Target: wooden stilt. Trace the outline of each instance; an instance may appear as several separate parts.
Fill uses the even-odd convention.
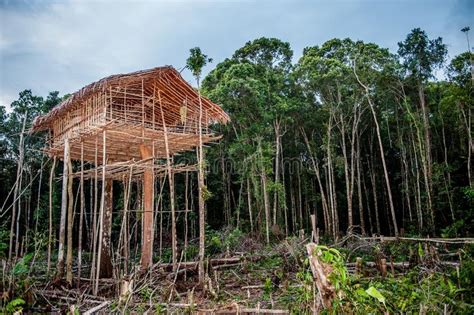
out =
[[[172,246],[172,256],[173,270],[175,271],[177,268],[177,241],[176,228],[175,205],[174,178],[173,171],[172,173],[171,159],[169,147],[167,127],[165,122],[161,99],[160,91],[158,91],[159,100],[160,104],[160,109],[163,127],[164,133],[165,150],[166,154],[167,168],[168,179],[170,191],[170,204],[171,212]]]
[[[105,191],[106,157],[106,132],[104,129],[103,133],[102,158],[102,187],[101,202],[99,214],[99,228],[98,239],[99,237],[98,246],[97,258],[96,271],[96,280],[93,292],[97,295],[100,273],[101,259],[103,235],[104,223],[103,225],[104,219],[105,195]],[[104,113],[104,119],[105,117],[105,111]]]
[[[130,167],[129,175],[124,177],[123,183],[124,193],[123,197],[124,201],[124,209],[119,237],[117,252],[117,258],[118,260],[121,253],[124,258],[124,269],[126,274],[128,271],[128,251],[129,247],[128,236],[128,213],[130,196],[132,173],[133,175],[133,166]]]
[[[91,271],[90,275],[91,283],[95,279],[96,271],[96,264],[97,242],[97,233],[98,235],[97,227],[98,229],[97,222],[97,211],[98,189],[98,139],[96,136],[95,143],[94,166],[95,166],[94,175],[94,189],[93,208],[92,231],[92,254]]]
[[[149,168],[144,171],[143,182],[143,218],[142,241],[141,268],[146,269],[150,267],[152,263],[152,250],[153,228],[153,196],[154,176],[153,169]],[[143,144],[139,146],[142,159],[150,159],[153,155],[151,148]],[[147,162],[152,166],[153,160]]]
[[[53,162],[51,168],[49,180],[49,221],[48,240],[48,244],[47,265],[47,272],[49,275],[51,264],[51,250],[53,239],[52,240],[53,228],[52,224],[53,206],[53,179],[55,170],[56,162],[56,156],[53,157]]]
[[[80,209],[79,222],[78,245],[78,276],[77,274],[78,280],[78,288],[80,285],[81,272],[82,262],[82,246],[83,226],[84,204],[85,203],[84,186],[84,162],[83,158],[84,150],[84,145],[82,141],[81,146],[81,163],[80,186]]]
[[[111,278],[113,274],[113,268],[111,258],[111,237],[112,223],[113,201],[113,179],[106,179],[104,184],[104,194],[105,192],[104,201],[103,223],[102,236],[101,234],[102,244],[100,253],[99,278]]]
[[[59,239],[58,258],[57,263],[57,278],[62,278],[64,274],[64,252],[65,234],[67,205],[67,201],[68,193],[67,195],[68,176],[68,172],[69,150],[69,142],[66,137],[64,144],[63,169],[62,195],[61,208],[60,222]]]
[[[71,286],[73,281],[72,270],[73,248],[73,237],[72,232],[73,234],[74,216],[74,198],[72,188],[73,183],[72,170],[72,164],[70,158],[67,160],[68,168],[68,183],[67,187],[68,193],[68,199],[67,222],[67,243],[66,266],[66,280]]]

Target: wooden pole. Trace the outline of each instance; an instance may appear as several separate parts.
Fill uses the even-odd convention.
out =
[[[101,204],[99,214],[99,235],[98,233],[99,241],[98,246],[99,246],[97,254],[96,275],[96,280],[93,292],[95,295],[97,294],[100,274],[101,257],[103,236],[103,223],[104,217],[105,195],[105,184],[106,162],[106,130],[103,131],[102,162],[102,185]],[[104,115],[105,118],[105,112]]]
[[[68,167],[68,183],[67,187],[68,193],[68,199],[67,222],[67,245],[66,264],[67,270],[66,277],[66,281],[72,286],[72,270],[73,248],[73,237],[72,232],[73,234],[74,214],[74,198],[72,189],[73,187],[72,166],[70,156],[67,161]]]
[[[152,263],[153,217],[153,199],[154,173],[152,168],[146,168],[143,177],[143,218],[142,241],[141,266],[142,270],[148,269]],[[143,144],[139,147],[142,159],[148,159],[152,157],[153,153],[150,147]],[[147,163],[153,166],[153,159]]]
[[[80,285],[81,272],[82,262],[82,244],[83,226],[84,204],[85,200],[84,189],[84,144],[85,143],[81,142],[81,162],[80,185],[80,216],[79,220],[78,251],[78,288]]]
[[[175,205],[174,177],[173,171],[172,173],[171,158],[169,148],[168,136],[166,123],[165,122],[161,99],[160,91],[158,91],[159,100],[160,104],[160,109],[163,127],[165,146],[166,157],[167,163],[167,169],[168,177],[170,192],[170,198],[171,218],[172,240],[172,255],[173,271],[177,270],[177,241],[176,228]]]
[[[112,223],[113,201],[113,180],[109,178],[110,179],[105,179],[104,188],[104,204],[103,219],[102,226],[103,224],[101,239],[102,239],[100,255],[99,276],[101,278],[111,278],[113,274],[113,267],[111,259],[111,235]]]
[[[49,181],[49,221],[48,240],[48,244],[47,265],[47,273],[49,274],[51,266],[51,248],[53,240],[52,239],[52,234],[53,228],[52,224],[53,206],[53,179],[55,170],[56,162],[56,156],[54,156],[53,159],[53,163],[51,167]]]
[[[91,283],[95,278],[96,270],[95,265],[96,267],[96,262],[97,240],[97,211],[98,189],[98,139],[96,136],[95,143],[94,166],[95,166],[94,173],[94,187],[93,208],[92,231],[92,254],[91,271],[90,275]]]
[[[184,240],[184,252],[185,250],[184,260],[187,261],[187,253],[186,255],[188,244],[188,216],[189,206],[188,193],[189,195],[188,188],[189,178],[189,174],[186,170],[185,177],[185,221]]]
[[[69,172],[68,163],[70,154],[69,149],[69,141],[66,136],[64,144],[63,167],[62,197],[61,206],[60,224],[59,237],[58,260],[57,261],[57,278],[62,278],[64,274],[64,253],[65,231],[66,221],[67,203],[68,193],[67,195],[68,181],[68,170]]]

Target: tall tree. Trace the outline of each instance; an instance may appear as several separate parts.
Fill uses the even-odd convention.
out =
[[[204,262],[205,240],[205,197],[204,195],[207,191],[204,181],[204,154],[202,132],[202,128],[203,112],[200,88],[200,81],[203,67],[213,60],[202,53],[199,47],[190,49],[190,55],[186,62],[187,67],[189,68],[196,80],[198,89],[199,107],[199,115],[198,124],[199,136],[198,159],[198,180],[199,224],[199,280],[202,285],[204,282]]]
[[[446,57],[447,49],[441,38],[429,39],[425,31],[419,28],[415,28],[409,33],[404,41],[398,43],[399,48],[398,53],[403,60],[403,64],[408,74],[407,80],[417,86],[418,98],[421,109],[421,113],[423,125],[423,135],[424,139],[423,148],[423,152],[419,153],[423,155],[422,161],[424,168],[428,210],[431,221],[431,227],[434,228],[435,213],[433,207],[433,184],[432,180],[433,172],[432,149],[432,144],[430,122],[430,105],[426,102],[425,91],[425,87],[428,80],[434,77],[435,71],[441,67]]]

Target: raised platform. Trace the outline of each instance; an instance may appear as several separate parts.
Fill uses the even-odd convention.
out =
[[[83,144],[83,160],[95,164],[96,158],[101,165],[103,150],[103,133],[105,130],[106,140],[106,153],[108,162],[124,162],[134,160],[141,160],[139,148],[140,144],[145,144],[154,150],[154,155],[157,159],[166,157],[164,131],[159,129],[144,128],[140,125],[115,121],[110,121],[103,125],[99,125],[77,132],[73,132],[68,135],[71,159],[74,160],[81,160],[81,148]],[[199,136],[195,130],[190,130],[175,128],[168,128],[167,132],[170,154],[171,155],[181,152],[188,151],[199,145]],[[64,149],[64,142],[56,140],[50,147],[44,150],[50,155],[62,157]],[[211,133],[203,133],[203,143],[207,143],[216,141],[221,138]]]
[[[140,178],[146,170],[153,169],[155,177],[163,177],[167,175],[167,165],[162,159],[154,158],[136,161],[134,160],[123,162],[119,162],[107,164],[104,166],[100,166],[84,170],[82,174],[85,180],[97,177],[101,181],[105,169],[105,178],[107,179],[122,180],[131,176],[135,180],[140,180]],[[186,172],[193,172],[197,171],[197,165],[180,164],[172,165],[172,173],[176,174]],[[72,176],[77,178],[81,176],[81,172],[79,171],[72,174]]]

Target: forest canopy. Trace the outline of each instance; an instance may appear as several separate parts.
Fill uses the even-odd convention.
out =
[[[134,293],[136,312],[143,311],[140,298],[146,299],[151,310],[153,293],[159,292],[158,312],[166,301],[170,302],[175,291],[177,301],[182,301],[177,283],[184,274],[184,283],[192,284],[194,260],[199,259],[199,278],[186,305],[193,311],[193,296],[196,287],[206,303],[219,301],[219,274],[227,286],[235,274],[238,294],[247,292],[250,305],[250,289],[263,290],[262,299],[274,306],[272,294],[278,293],[277,305],[302,313],[325,308],[344,313],[418,311],[439,312],[443,308],[468,313],[472,309],[472,246],[474,229],[473,141],[474,54],[470,50],[448,59],[448,48],[441,38],[430,38],[426,32],[417,27],[398,43],[398,51],[391,51],[374,43],[336,38],[304,49],[299,59],[287,41],[264,37],[249,41],[231,56],[216,64],[197,47],[191,49],[186,66],[197,82],[196,94],[199,95],[199,147],[170,159],[166,139],[167,175],[156,181],[150,170],[149,195],[152,228],[148,272],[144,275],[135,272],[143,223],[145,190],[137,181],[97,181],[97,171],[84,185],[82,162],[74,161],[68,167],[62,160],[49,157],[43,150],[49,141],[46,132],[32,133],[33,118],[47,113],[69,96],[51,91],[45,98],[28,89],[20,92],[8,110],[0,105],[0,258],[8,281],[2,280],[3,298],[2,311],[20,311],[26,304],[31,310],[46,310],[31,295],[29,278],[34,269],[50,277],[52,262],[58,256],[56,279],[36,292],[58,299],[56,290],[52,296],[51,287],[63,290],[65,206],[62,200],[69,177],[67,287],[73,287],[73,273],[77,273],[77,293],[83,299],[85,291],[95,298],[102,293],[112,299],[118,295],[103,281],[99,290],[99,280],[115,279],[132,287],[133,277],[142,288],[127,295],[126,304],[121,294],[118,301],[105,301],[100,306],[125,311]],[[111,227],[106,251],[110,271],[105,277],[99,262],[94,275],[96,244],[101,248],[96,220],[99,187],[108,199]],[[201,95],[220,105],[230,116],[229,124],[213,124],[212,131],[223,136],[219,141],[203,148]],[[329,269],[329,298],[326,301],[313,263],[319,259]],[[236,268],[257,277],[265,284],[240,287],[242,280],[236,273],[219,273],[219,268]],[[366,255],[381,274],[363,278],[362,258],[354,255]],[[171,163],[196,163],[197,173],[173,174]],[[81,170],[81,185],[72,181],[72,175],[62,177],[61,169]],[[468,262],[441,261],[439,253]],[[81,278],[81,261],[93,261],[83,268],[90,278]],[[395,273],[395,268],[404,269],[409,259],[410,272]],[[161,282],[173,280],[170,293]],[[394,244],[383,243],[383,235],[398,242]],[[210,65],[213,69],[203,77],[203,66]],[[433,300],[426,292],[438,292],[440,297]],[[73,250],[79,254],[73,272]],[[387,259],[390,257],[391,276],[387,277]],[[418,245],[403,245],[397,241],[413,241]],[[321,298],[316,307],[316,285]],[[172,261],[172,272],[163,276]],[[456,252],[449,252],[448,244],[454,245]],[[308,257],[302,246],[307,241]],[[325,244],[334,244],[338,249],[326,247]],[[86,163],[86,169],[92,170],[92,163]]]
[[[248,42],[231,56],[216,65],[202,81],[202,93],[223,107],[231,117],[231,124],[215,127],[223,136],[221,141],[206,150],[207,186],[212,195],[207,204],[208,223],[215,228],[231,225],[246,231],[291,235],[302,229],[311,229],[310,214],[316,214],[318,227],[325,233],[334,237],[351,229],[367,234],[397,235],[402,232],[417,235],[471,235],[473,227],[472,126],[472,53],[466,52],[447,60],[448,49],[440,37],[432,39],[421,29],[415,29],[398,43],[398,52],[392,52],[375,44],[347,39],[332,39],[322,44],[305,48],[301,57],[295,62],[290,44],[275,38],[261,38]],[[0,150],[2,155],[0,173],[3,217],[9,218],[13,204],[12,187],[22,192],[15,202],[22,211],[19,216],[22,227],[18,232],[25,236],[29,230],[47,223],[48,183],[44,179],[51,166],[50,160],[40,152],[45,142],[43,134],[27,134],[35,116],[46,113],[63,99],[56,90],[44,98],[26,90],[19,93],[19,98],[11,104],[9,112],[1,106]],[[2,231],[3,242],[8,238],[9,220],[3,220]],[[20,133],[23,135],[24,157],[19,157]],[[17,161],[21,158],[24,165],[17,175]],[[55,189],[56,212],[60,189]]]

